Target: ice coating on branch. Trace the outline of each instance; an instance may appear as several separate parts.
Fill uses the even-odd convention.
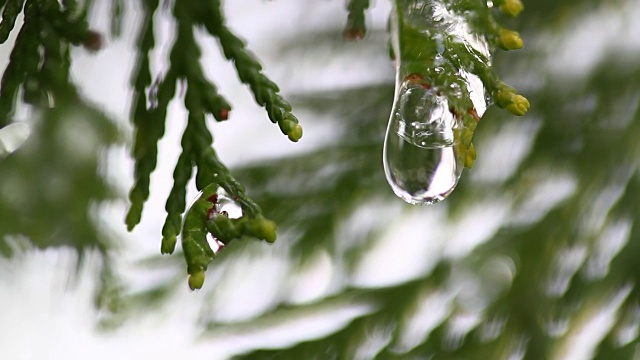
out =
[[[407,202],[413,204],[433,204],[445,199],[454,189],[465,166],[471,167],[475,154],[471,141],[478,121],[487,108],[486,92],[484,84],[474,72],[476,63],[489,66],[489,48],[484,38],[473,32],[464,17],[452,11],[441,1],[400,1],[396,3],[395,13],[392,19],[392,42],[396,58],[397,74],[393,108],[391,112],[384,145],[384,163],[385,175],[395,194]],[[461,51],[469,55],[461,57]]]
[[[19,122],[10,124],[0,129],[0,159],[14,152],[24,144],[31,134],[31,127],[25,123]]]

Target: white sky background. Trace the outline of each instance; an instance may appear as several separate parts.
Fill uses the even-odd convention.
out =
[[[67,284],[73,258],[69,252],[28,252],[25,257],[0,263],[0,358],[20,360],[43,359],[171,359],[189,357],[193,359],[224,359],[236,350],[250,348],[251,344],[280,344],[300,338],[332,331],[348,320],[371,310],[371,303],[337,304],[333,310],[313,319],[300,317],[288,327],[282,326],[266,335],[253,331],[244,337],[220,336],[198,341],[199,330],[196,325],[201,312],[203,293],[190,293],[185,287],[159,313],[138,317],[113,333],[101,333],[95,329],[95,312],[92,301],[95,259],[88,259],[86,274],[73,286]],[[279,84],[285,96],[300,90],[340,88],[358,82],[392,81],[391,64],[382,74],[371,74],[371,69],[385,69],[379,63],[384,57],[363,58],[355,56],[362,48],[354,43],[343,58],[334,53],[321,60],[321,69],[315,68],[318,59],[282,63],[274,45],[302,29],[342,27],[346,20],[343,0],[225,1],[228,24],[247,41],[250,48],[263,63],[266,74]],[[483,228],[482,233],[470,240],[453,227],[443,223],[428,242],[414,231],[428,227],[421,219],[445,222],[440,208],[391,207],[405,219],[393,224],[402,232],[402,246],[397,246],[397,236],[392,232],[386,232],[356,269],[353,282],[365,287],[405,281],[429,271],[440,255],[454,258],[466,255],[476,246],[492,236],[510,211],[499,198],[474,204],[473,211],[491,206],[498,219],[487,228],[469,213],[465,228]],[[229,121],[214,125],[215,146],[222,160],[230,166],[287,153],[309,151],[320,144],[331,140],[331,129],[316,123],[305,123],[304,113],[296,113],[305,127],[305,135],[300,143],[292,145],[256,104],[246,86],[239,84],[233,67],[221,58],[215,41],[210,39],[202,44],[208,74],[233,106]],[[152,179],[151,198],[147,203],[141,224],[131,234],[123,231],[124,204],[105,209],[106,222],[122,237],[122,276],[135,287],[156,280],[158,276],[138,272],[130,265],[135,261],[158,253],[166,197],[172,184],[171,174],[179,152],[179,140],[184,124],[184,112],[175,105],[170,112],[167,133],[160,146],[160,161]],[[128,113],[131,92],[127,90],[132,63],[132,38],[108,43],[105,49],[92,56],[80,48],[75,55],[74,72],[87,97],[103,105],[109,113],[122,121],[123,130],[129,132]],[[605,51],[623,49],[614,43],[604,47],[602,39],[589,38],[592,48],[585,43],[581,26],[588,29],[600,19],[612,17],[606,8],[579,24],[570,24],[548,57],[555,72],[570,67],[573,62],[562,52],[563,44],[581,44],[582,59],[592,59],[585,67],[595,64]],[[265,282],[265,288],[274,286],[292,301],[318,298],[335,289],[335,265],[327,254],[321,254],[309,275],[315,283],[323,283],[323,291],[308,289],[292,280],[285,284]],[[287,253],[266,245],[261,262],[240,263],[248,272],[259,273],[267,268],[275,273],[274,280],[285,278],[288,269],[282,258]],[[132,183],[132,165],[128,158],[128,148],[110,152],[108,159],[109,176],[126,192]],[[615,33],[591,32],[602,37],[626,40],[640,39],[638,28],[623,20],[619,15],[638,13],[639,5],[629,0],[626,11],[616,14]],[[230,289],[250,300],[252,288],[218,280],[230,290],[213,298],[211,307],[215,310],[238,299]],[[487,150],[475,171],[479,181],[504,181],[488,175],[493,172],[482,167],[501,165],[502,159]],[[389,1],[378,0],[370,14],[369,23],[384,30],[389,10]],[[257,302],[240,309],[230,306],[227,321],[259,313],[272,303]],[[171,43],[169,23],[158,28],[164,52]],[[391,248],[398,259],[381,270],[377,257],[388,256]],[[402,248],[411,253],[420,266],[407,266]],[[516,134],[530,132],[531,124],[525,122],[520,128],[508,129]],[[125,34],[133,34],[134,17],[126,18]],[[96,17],[98,29],[106,30],[108,21]],[[380,54],[386,54],[386,43],[380,42]],[[95,1],[100,8],[108,1]],[[215,281],[211,277],[204,287]]]

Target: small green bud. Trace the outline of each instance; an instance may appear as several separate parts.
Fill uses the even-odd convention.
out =
[[[513,114],[518,116],[522,116],[526,113],[530,106],[529,102],[524,96],[516,94],[513,98],[513,102],[510,105],[506,106],[506,110],[507,110]]]
[[[279,124],[281,129],[284,134],[289,134],[293,128],[297,123],[297,121],[295,121],[290,118],[286,118],[281,122]]]
[[[464,166],[467,168],[471,169],[473,165],[476,158],[476,152],[473,143],[471,143],[467,151],[465,158]]]
[[[247,222],[245,228],[246,234],[253,236],[257,238],[262,239],[270,243],[275,242],[276,238],[276,225],[273,221],[266,219],[263,217],[258,217]]]
[[[296,142],[300,140],[303,134],[303,129],[301,125],[297,124],[295,124],[287,134],[289,139],[293,142]]]
[[[496,105],[502,108],[505,108],[513,103],[516,95],[517,95],[514,89],[504,84],[500,84],[503,85],[496,91],[495,95],[495,99]]]
[[[205,278],[205,272],[202,270],[197,270],[197,271],[189,275],[188,282],[188,284],[191,290],[201,289],[203,285]]]
[[[161,253],[164,254],[171,254],[174,252],[177,241],[177,237],[175,236],[170,236],[166,237],[163,237],[161,245]]]
[[[469,148],[472,142],[473,137],[474,133],[473,131],[467,129],[463,129],[461,133],[461,138],[462,144],[466,147],[464,148]]]
[[[519,0],[505,0],[500,7],[503,13],[512,17],[516,17],[517,16],[521,13],[524,8],[523,3]]]
[[[523,41],[520,37],[518,33],[514,31],[506,29],[501,29],[499,33],[499,42],[498,46],[504,50],[515,50],[523,48]]]

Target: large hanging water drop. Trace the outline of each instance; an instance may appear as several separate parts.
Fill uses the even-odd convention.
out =
[[[411,204],[432,204],[442,200],[455,188],[464,166],[464,155],[457,153],[462,147],[455,147],[454,128],[461,127],[459,119],[450,111],[446,97],[411,80],[405,80],[399,86],[384,145],[384,165],[386,177],[396,195]]]
[[[392,21],[392,41],[397,66],[396,89],[384,146],[384,163],[385,175],[395,194],[410,204],[433,204],[445,199],[455,188],[465,165],[470,168],[475,154],[471,141],[478,121],[487,106],[484,85],[472,71],[474,61],[482,61],[488,64],[489,51],[483,39],[475,36],[463,18],[448,10],[442,2],[432,1],[425,3],[417,1],[398,1]],[[474,49],[474,59],[469,63],[458,55],[461,49]]]

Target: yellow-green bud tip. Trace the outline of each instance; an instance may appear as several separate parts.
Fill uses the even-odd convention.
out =
[[[270,243],[276,242],[275,241],[277,236],[276,233],[276,226],[275,222],[265,219],[263,219],[260,223],[260,233],[262,234],[262,238],[266,241]]]
[[[469,169],[471,169],[476,158],[476,152],[473,143],[471,143],[468,150],[467,151],[464,162],[464,166]]]
[[[517,94],[514,89],[510,87],[505,84],[501,84],[500,88],[496,91],[494,96],[494,100],[497,105],[502,108],[506,108],[506,107],[514,102],[514,99]]]
[[[505,0],[501,6],[500,7],[503,13],[504,13],[509,16],[514,17],[518,16],[522,11],[524,8],[524,6],[521,0]]]
[[[506,106],[506,109],[510,112],[515,115],[520,116],[524,115],[527,111],[529,109],[530,105],[529,101],[523,96],[521,95],[515,95],[513,99],[513,101],[510,105]]]
[[[276,223],[261,216],[250,220],[246,224],[246,233],[259,239],[262,239],[270,243],[275,242],[277,236],[276,231],[277,225],[276,227]]]
[[[163,237],[161,245],[161,253],[164,254],[171,254],[174,252],[177,241],[177,240],[176,236],[171,236],[167,237]]]
[[[205,273],[202,269],[198,271],[189,275],[188,282],[188,284],[191,290],[194,290],[202,288],[205,278]]]
[[[303,134],[303,130],[301,125],[297,124],[295,124],[288,133],[288,137],[291,141],[295,142],[299,141]]]
[[[517,32],[511,30],[503,29],[499,32],[499,46],[504,50],[515,50],[523,48],[523,41]]]

